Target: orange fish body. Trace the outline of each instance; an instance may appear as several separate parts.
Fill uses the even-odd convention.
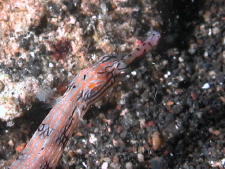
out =
[[[115,85],[119,78],[126,73],[127,66],[134,61],[134,60],[150,50],[158,43],[160,36],[159,32],[152,32],[148,39],[135,49],[134,52],[119,59],[114,56],[105,56],[100,59],[99,62],[90,67],[83,70],[75,77],[69,85],[67,90],[60,101],[54,106],[46,117],[42,122],[25,148],[21,153],[16,160],[10,167],[10,169],[54,169],[57,165],[58,162],[61,157],[64,148],[68,140],[79,123],[80,120],[92,104],[98,100],[114,85]]]

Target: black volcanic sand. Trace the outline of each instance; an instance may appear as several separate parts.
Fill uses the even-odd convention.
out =
[[[57,169],[109,168],[144,169],[150,168],[157,169],[200,169],[225,167],[225,90],[224,86],[225,80],[224,68],[225,58],[225,0],[212,1],[196,0],[183,0],[149,1],[142,3],[129,2],[121,4],[122,7],[139,8],[137,12],[133,13],[132,17],[136,22],[134,29],[135,34],[143,38],[150,27],[147,23],[141,21],[151,16],[146,15],[142,9],[154,4],[151,10],[156,13],[159,20],[157,28],[162,34],[162,38],[156,50],[131,66],[132,71],[113,92],[112,97],[106,97],[100,106],[93,106],[87,114],[66,147],[62,158]],[[16,156],[15,147],[27,141],[45,116],[49,110],[41,103],[34,103],[30,113],[14,120],[15,124],[11,128],[7,122],[0,122],[0,166],[7,166]],[[160,137],[154,138],[158,146],[154,147],[150,138],[155,137],[155,133],[159,133]],[[64,1],[69,11],[73,9],[73,5],[68,1]],[[113,12],[112,3],[107,3],[106,7]],[[79,14],[79,2],[75,8]],[[10,140],[14,140],[14,146],[10,146]],[[96,15],[100,12],[96,9]],[[86,35],[90,36],[91,32]]]

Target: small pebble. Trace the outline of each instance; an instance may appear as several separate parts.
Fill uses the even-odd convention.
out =
[[[164,73],[164,77],[167,78],[171,75],[171,72],[169,70],[165,75]]]
[[[3,91],[5,86],[3,82],[1,80],[0,83],[0,92],[2,92]]]
[[[144,162],[144,155],[140,153],[138,153],[137,156],[139,162]]]
[[[209,29],[208,32],[208,36],[211,36],[212,34],[212,29]]]
[[[191,54],[195,54],[197,47],[197,45],[195,44],[191,44],[189,49],[188,50],[189,53]]]
[[[135,71],[133,71],[130,73],[134,76],[138,75],[137,74],[137,72]]]
[[[133,169],[133,164],[131,162],[127,162],[125,165],[125,168],[128,169]]]
[[[95,135],[94,134],[90,134],[89,141],[91,144],[95,144],[97,141],[97,139]]]
[[[208,56],[208,51],[205,51],[204,53],[204,57],[207,58]]]
[[[225,159],[224,157],[221,161],[222,167],[225,168]]]
[[[225,51],[222,52],[223,59],[225,59]],[[224,45],[225,45],[225,44],[224,43]]]
[[[209,89],[210,87],[209,83],[205,83],[202,87],[202,89]]]
[[[153,150],[155,150],[155,151],[160,149],[162,147],[163,143],[160,133],[158,131],[154,132],[151,136],[151,141]]]
[[[220,29],[218,27],[214,27],[212,30],[212,31],[214,35],[220,33]]]
[[[208,129],[210,133],[216,136],[218,136],[222,133],[220,131],[212,128],[210,128]]]
[[[9,144],[12,148],[14,146],[14,142],[10,139],[8,142],[8,146]]]
[[[220,99],[224,104],[225,102],[225,97],[221,96]]]
[[[101,165],[101,169],[108,169],[108,164],[109,166],[108,162],[103,162],[102,167]]]
[[[53,63],[49,63],[49,68],[53,68],[54,67]]]
[[[167,104],[167,106],[171,106],[175,104],[174,103],[173,101],[168,101]]]
[[[184,62],[184,61],[183,57],[180,57],[178,58],[179,62]]]
[[[72,158],[76,156],[76,153],[74,151],[70,150],[69,149],[68,153],[67,153],[70,158]]]

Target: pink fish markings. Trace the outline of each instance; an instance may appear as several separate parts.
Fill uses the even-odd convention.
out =
[[[110,88],[118,82],[120,77],[127,73],[127,68],[135,59],[139,58],[158,44],[160,37],[160,32],[152,31],[147,39],[142,43],[131,53],[119,59],[114,56],[104,56],[94,65],[81,71],[72,81],[69,85],[67,90],[62,97],[62,99],[54,106],[46,117],[42,122],[24,149],[15,161],[11,164],[10,169],[54,169],[61,157],[63,150],[74,130],[78,125],[80,120],[92,104],[103,97],[108,90]]]

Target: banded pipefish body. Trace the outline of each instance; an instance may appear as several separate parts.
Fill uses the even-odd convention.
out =
[[[118,82],[121,77],[124,77],[127,72],[127,67],[138,58],[142,56],[158,44],[160,37],[160,32],[152,31],[147,39],[136,48],[135,48],[133,52],[121,58],[117,58],[111,55],[103,56],[96,64],[81,71],[76,75],[69,85],[67,90],[62,97],[62,99],[54,106],[46,117],[42,122],[26,146],[9,168],[12,169],[52,169],[56,168],[58,162],[62,156],[63,150],[74,130],[78,125],[80,120],[90,107],[92,105],[106,94],[108,90]]]

